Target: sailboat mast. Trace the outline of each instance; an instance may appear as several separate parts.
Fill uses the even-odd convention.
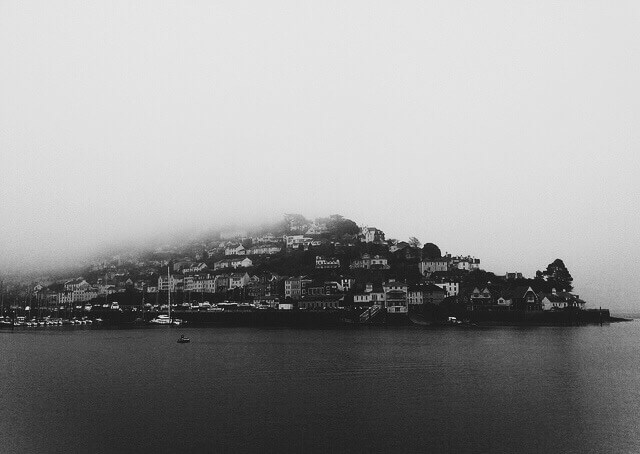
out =
[[[168,309],[169,321],[171,324],[171,294],[170,273],[169,264],[167,267],[167,273],[168,281],[167,279],[168,293]]]

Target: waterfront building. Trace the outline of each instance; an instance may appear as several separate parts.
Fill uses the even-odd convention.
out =
[[[445,291],[445,296],[447,297],[452,296],[456,296],[459,294],[459,290],[460,286],[459,282],[451,281],[447,281],[449,282],[434,283],[436,284],[433,284],[441,288]]]
[[[161,292],[171,291],[172,292],[179,291],[183,290],[184,282],[184,277],[177,275],[170,275],[169,277],[165,275],[160,275],[158,279],[158,290]]]
[[[307,294],[307,288],[313,281],[305,276],[300,276],[296,277],[289,278],[285,280],[285,298],[298,299]]]
[[[407,296],[408,288],[407,284],[395,280],[391,280],[383,284],[384,300],[384,306],[389,313],[408,313],[408,303]]]
[[[554,288],[550,294],[544,293],[540,294],[542,310],[548,311],[551,310],[560,310],[573,307],[583,310],[586,302],[581,300],[578,295],[568,292],[557,292]]]
[[[315,310],[338,309],[343,307],[343,303],[344,297],[324,296],[317,296],[315,297],[309,296],[304,298],[298,302],[298,308],[308,310]]]
[[[229,289],[240,288],[244,287],[246,285],[250,282],[250,278],[247,272],[243,273],[234,273],[229,276]]]
[[[446,296],[444,289],[431,283],[421,284],[409,287],[407,294],[408,305],[415,308],[424,304],[431,304],[438,305],[443,301]]]

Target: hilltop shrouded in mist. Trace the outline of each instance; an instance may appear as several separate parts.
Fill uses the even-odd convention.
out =
[[[482,257],[485,268],[501,273],[517,269],[531,276],[553,257],[563,257],[584,297],[612,307],[635,309],[638,262],[640,137],[637,133],[640,69],[636,2],[622,1],[614,8],[602,1],[568,6],[561,2],[534,2],[514,8],[512,3],[407,2],[400,9],[394,3],[281,1],[267,2],[74,2],[65,0],[56,2],[4,2],[0,8],[0,48],[4,71],[0,72],[0,271],[4,274],[75,263],[115,244],[126,248],[161,242],[175,232],[200,232],[229,225],[248,226],[279,221],[282,213],[299,212],[312,219],[334,212],[384,230],[390,238],[417,239]]]

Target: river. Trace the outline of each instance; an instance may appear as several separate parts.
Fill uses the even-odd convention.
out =
[[[79,452],[104,453],[121,452],[401,452],[640,453],[640,321],[601,326],[553,327],[425,328],[420,327],[317,329],[203,328],[166,328],[104,329],[76,327],[25,328],[0,331],[0,453]],[[192,338],[189,344],[177,344],[180,333]]]

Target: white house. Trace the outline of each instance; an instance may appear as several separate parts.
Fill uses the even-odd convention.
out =
[[[459,282],[443,282],[441,283],[436,283],[435,285],[441,288],[445,291],[445,295],[448,297],[451,296],[455,296],[459,294]]]
[[[398,281],[391,280],[383,284],[385,306],[388,313],[408,313],[408,301],[407,297],[408,289],[408,285]]]
[[[158,289],[160,292],[165,291],[163,292],[169,291],[173,292],[183,288],[184,281],[182,276],[172,275],[169,278],[165,275],[160,275],[158,279]]]
[[[305,247],[305,248],[309,246],[313,240],[312,238],[306,237],[303,235],[285,235],[284,240],[287,248],[296,248]]]
[[[389,259],[376,255],[372,257],[368,254],[363,254],[362,258],[357,260],[353,260],[349,268],[356,269],[389,269],[388,260]]]
[[[380,243],[384,242],[385,238],[385,234],[380,230],[376,228],[372,227],[362,227],[360,235],[361,242],[370,243]]]
[[[233,269],[242,268],[247,268],[253,266],[253,263],[251,259],[247,257],[242,258],[238,258],[226,259],[215,262],[214,266],[214,270],[218,270],[228,268],[235,268]]]
[[[250,282],[250,278],[247,272],[243,273],[245,274],[239,273],[234,273],[229,276],[229,289],[240,288],[244,287],[246,285]]]
[[[246,255],[246,253],[245,248],[241,245],[234,246],[236,245],[225,248],[225,255],[227,256],[240,255]]]
[[[545,294],[541,301],[542,309],[546,311],[553,310],[559,310],[571,307],[576,307],[580,309],[584,309],[585,301],[581,300],[578,295],[568,292],[556,292],[555,290],[550,294]]]
[[[340,263],[339,259],[335,258],[327,258],[320,256],[316,256],[316,266],[315,264],[316,269],[333,269],[338,268],[340,267]]]
[[[268,244],[262,245],[255,246],[246,251],[246,255],[272,255],[281,252],[282,248],[279,246],[272,244]]]
[[[73,279],[65,282],[64,285],[65,290],[69,291],[82,290],[88,289],[88,288],[92,286],[84,279],[80,277],[80,278]]]
[[[448,269],[448,260],[444,259],[436,259],[434,260],[424,261],[419,264],[420,273],[425,276],[428,276],[435,272],[446,272]]]
[[[199,273],[207,269],[207,265],[204,263],[198,263],[200,264],[196,265],[186,268],[182,270],[183,274]]]

